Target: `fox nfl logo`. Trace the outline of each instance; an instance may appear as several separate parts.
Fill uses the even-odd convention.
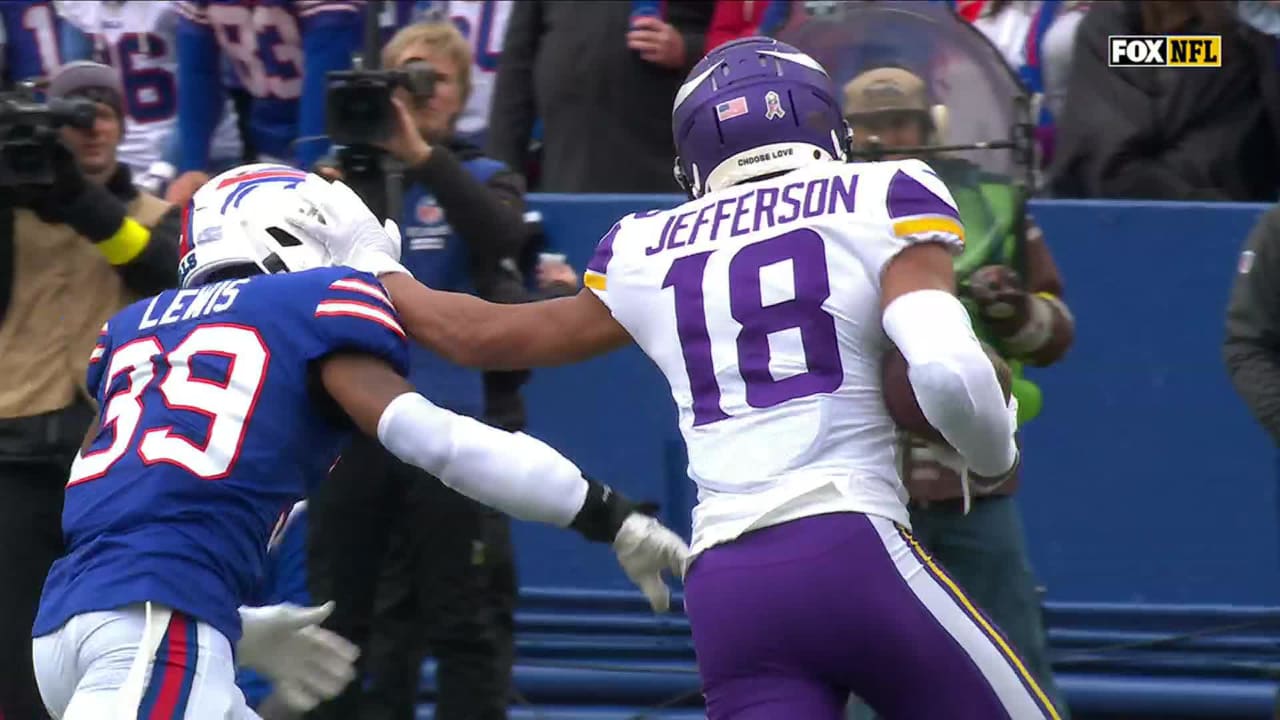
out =
[[[1192,36],[1187,34],[1166,36],[1109,36],[1109,49],[1108,66],[1113,67],[1221,67],[1221,35]]]

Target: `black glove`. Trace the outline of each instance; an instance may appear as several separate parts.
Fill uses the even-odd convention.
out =
[[[31,210],[44,221],[51,224],[67,224],[94,243],[108,239],[119,230],[126,216],[125,204],[104,187],[85,178],[73,154],[60,142],[56,142],[53,151],[54,183],[48,186],[28,186],[17,190],[18,204]]]

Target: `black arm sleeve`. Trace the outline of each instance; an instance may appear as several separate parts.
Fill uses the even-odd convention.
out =
[[[481,183],[460,163],[455,155],[444,147],[435,146],[430,157],[423,165],[408,169],[406,179],[430,188],[450,224],[469,247],[473,264],[485,266],[497,263],[501,257],[518,256],[527,236],[523,219],[524,207],[524,185],[521,176],[508,170],[498,171],[485,183]]]
[[[541,0],[528,0],[514,4],[505,36],[492,98],[488,128],[488,154],[511,168],[521,170],[525,168],[529,142],[535,119],[534,68],[541,31]]]
[[[181,226],[180,208],[171,207],[150,230],[150,235],[147,245],[142,252],[131,261],[116,268],[129,290],[141,296],[149,296],[177,286],[178,245]]]
[[[1233,384],[1251,411],[1276,442],[1280,445],[1280,208],[1273,208],[1264,215],[1248,238],[1244,252],[1253,254],[1241,256],[1240,267],[1233,284],[1227,315],[1227,331],[1224,346],[1224,359]]]

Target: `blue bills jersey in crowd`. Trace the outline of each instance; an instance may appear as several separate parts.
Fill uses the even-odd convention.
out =
[[[314,361],[343,350],[382,357],[404,375],[408,363],[406,338],[388,298],[374,277],[345,268],[321,268],[308,271],[221,281],[191,289],[171,290],[126,308],[108,322],[92,355],[86,383],[101,407],[98,433],[72,464],[62,523],[68,553],[54,564],[47,580],[34,628],[34,637],[53,632],[74,616],[148,601],[167,606],[212,626],[234,643],[241,635],[237,610],[261,586],[270,535],[280,516],[326,475],[353,427],[318,389],[311,372]]]
[[[262,157],[308,167],[329,149],[325,133],[325,93],[327,72],[350,68],[352,55],[360,49],[363,3],[305,0],[186,0],[176,3],[181,17],[178,28],[179,87],[202,89],[198,92],[180,92],[178,107],[180,141],[179,170],[204,170],[208,164],[210,139],[224,95],[219,60],[224,54],[231,62],[243,87],[253,98],[249,120],[250,144]]]
[[[3,47],[3,85],[9,88],[19,82],[50,76],[62,63],[59,41],[60,30],[59,21],[52,2],[6,1],[0,3],[0,43]]]

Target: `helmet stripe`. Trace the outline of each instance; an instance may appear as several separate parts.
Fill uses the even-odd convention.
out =
[[[268,178],[293,178],[301,180],[306,178],[307,174],[303,171],[285,167],[281,167],[230,177],[222,181],[217,185],[217,189],[221,189],[242,183]]]
[[[178,256],[180,259],[190,252],[193,246],[193,242],[192,234],[193,230],[192,221],[192,211],[194,204],[194,197],[183,206],[181,217],[181,229]]]

